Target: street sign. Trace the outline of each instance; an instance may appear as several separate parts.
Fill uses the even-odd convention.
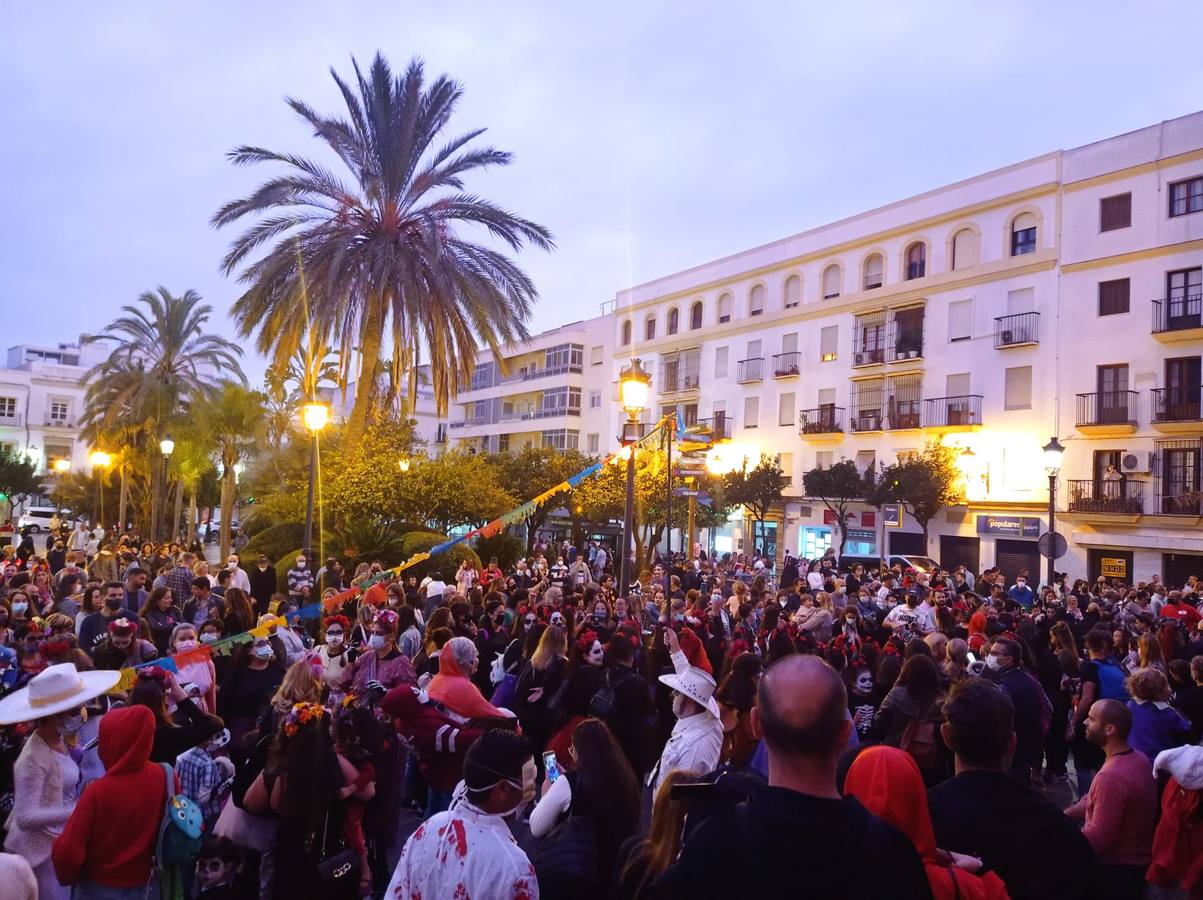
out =
[[[689,497],[697,497],[699,493],[698,489],[677,488],[673,492],[674,496]]]
[[[1067,542],[1062,534],[1054,532],[1046,532],[1040,535],[1038,542],[1038,548],[1041,555],[1046,558],[1054,560],[1061,558],[1067,551]]]
[[[886,527],[890,527],[897,528],[902,527],[904,518],[902,504],[884,504],[882,508],[883,522]]]

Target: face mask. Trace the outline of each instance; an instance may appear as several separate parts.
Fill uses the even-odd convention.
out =
[[[986,666],[992,670],[997,671],[1001,669],[1001,664],[997,655],[993,654],[988,654],[986,658]]]
[[[673,620],[679,622],[684,620],[684,613],[673,613]]]
[[[684,718],[687,711],[687,703],[689,699],[685,695],[677,693],[673,696],[672,705],[674,716],[679,719]]]
[[[24,602],[16,602],[12,604],[12,611],[16,614],[24,614],[28,609],[28,604]]]
[[[306,563],[302,561],[303,562],[298,562],[296,563],[296,567],[301,570],[305,569],[306,565]]]
[[[722,599],[721,593],[715,593],[711,595],[711,600],[714,602],[721,603]]]
[[[200,642],[204,644],[212,644],[217,642],[218,636],[214,633],[210,632],[208,633],[204,633],[200,635]]]
[[[106,607],[110,610],[118,610],[122,608],[123,603],[122,598],[106,598],[104,602]]]
[[[327,633],[326,640],[328,645],[338,646],[342,644],[344,636],[341,632],[336,633]]]
[[[857,620],[853,617],[846,618],[846,622],[849,627],[855,627]]]
[[[195,640],[189,639],[181,640],[176,642],[176,647],[178,651],[185,652],[196,649],[199,643]]]
[[[79,731],[84,723],[86,717],[80,714],[77,714],[62,721],[58,727],[60,734],[65,735],[73,734]]]
[[[274,655],[274,652],[269,644],[265,644],[261,645],[256,645],[252,650],[252,654],[258,659],[266,661],[272,659]]]
[[[237,568],[238,564],[236,560],[230,560],[227,564],[228,570],[233,570]]]
[[[371,650],[377,651],[384,648],[386,643],[384,635],[373,634],[369,637],[368,646]]]

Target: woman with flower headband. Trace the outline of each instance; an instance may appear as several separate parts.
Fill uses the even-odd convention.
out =
[[[553,727],[559,726],[546,748],[557,753],[557,757],[566,767],[571,767],[570,744],[572,733],[578,723],[588,715],[591,701],[601,685],[604,656],[604,647],[596,631],[586,628],[573,643],[563,685],[557,692],[560,696],[549,700],[549,708],[553,717]]]
[[[341,687],[348,667],[356,654],[348,649],[347,634],[350,630],[348,618],[340,614],[324,618],[322,625],[322,641],[316,649],[317,657],[321,662],[324,683],[333,691]],[[337,698],[333,698],[332,703],[337,702]]]
[[[399,617],[395,611],[388,609],[380,610],[371,624],[366,645],[345,672],[342,687],[365,695],[372,683],[378,683],[387,690],[404,683],[417,685],[417,677],[411,661],[398,648],[396,642]]]
[[[177,680],[182,684],[192,684],[198,695],[197,702],[203,712],[211,715],[216,714],[217,680],[216,668],[211,658],[196,653],[196,658],[178,665]],[[191,623],[183,622],[175,626],[168,641],[168,654],[194,654],[200,647],[197,630]]]

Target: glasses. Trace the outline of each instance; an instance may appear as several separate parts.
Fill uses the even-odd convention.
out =
[[[203,871],[221,872],[226,867],[226,863],[219,859],[211,859],[209,860],[200,860],[197,864],[197,869]]]

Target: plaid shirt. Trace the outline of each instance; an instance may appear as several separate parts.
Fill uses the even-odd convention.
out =
[[[175,770],[180,782],[180,792],[198,805],[205,820],[209,821],[219,815],[222,805],[222,792],[218,790],[223,781],[223,772],[205,749],[199,746],[190,749],[176,759]]]
[[[184,566],[178,566],[166,574],[164,584],[171,591],[175,604],[182,609],[184,605],[191,597],[191,584],[195,577],[190,569]]]

